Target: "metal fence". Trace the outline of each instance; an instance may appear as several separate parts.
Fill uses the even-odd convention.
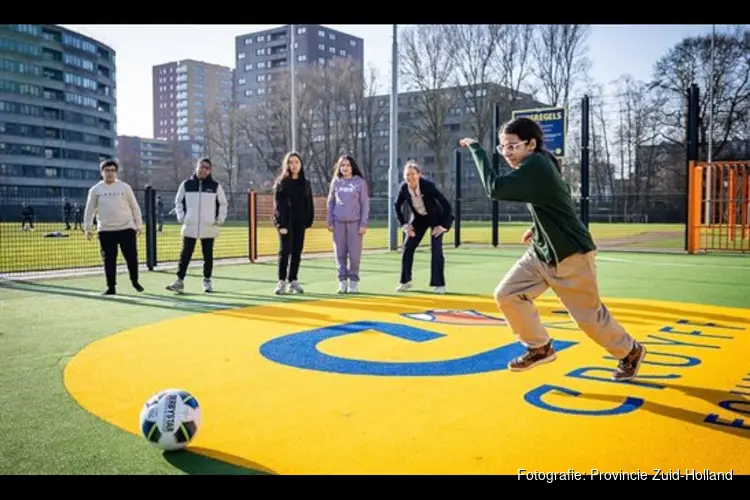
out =
[[[69,199],[71,210],[65,211],[63,199],[23,199],[5,198],[0,203],[0,274],[7,277],[26,275],[41,272],[101,267],[101,258],[97,239],[87,241],[81,227],[85,200]],[[629,195],[593,198],[589,200],[590,229],[599,247],[623,250],[661,250],[684,251],[686,195],[656,195],[646,196]],[[455,226],[445,237],[446,245],[514,245],[519,243],[523,233],[531,224],[530,214],[524,203],[498,202],[496,216],[492,202],[481,191],[457,189],[452,203],[457,215]],[[257,257],[274,257],[278,250],[278,236],[272,225],[272,193],[257,193],[254,211],[250,209],[248,192],[227,193],[229,206],[227,220],[215,245],[215,259],[250,259],[252,248]],[[158,191],[148,188],[136,192],[147,228],[146,236],[139,238],[139,261],[150,268],[177,262],[182,244],[181,229],[173,212],[175,191]],[[364,238],[364,249],[387,249],[389,245],[387,221],[389,210],[393,210],[387,198],[371,198],[371,226]],[[326,227],[326,197],[320,196],[315,199],[315,223],[306,236],[305,254],[332,252],[332,238]],[[196,250],[196,259],[201,259],[200,251]],[[399,245],[403,235],[399,232]]]

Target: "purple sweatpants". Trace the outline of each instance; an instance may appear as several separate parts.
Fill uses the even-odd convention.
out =
[[[359,281],[359,272],[362,249],[362,244],[363,236],[359,234],[359,222],[341,222],[335,221],[333,225],[333,235],[334,251],[336,256],[338,272],[338,280],[344,280]]]

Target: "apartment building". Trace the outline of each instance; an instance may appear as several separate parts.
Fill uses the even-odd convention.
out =
[[[237,86],[235,94],[236,101],[241,109],[272,92],[274,79],[279,70],[291,66],[291,33],[292,25],[278,27],[237,36],[235,40]],[[297,65],[318,64],[324,65],[337,58],[349,58],[355,61],[360,71],[364,74],[364,39],[319,25],[309,25],[294,25],[294,43],[295,61]]]
[[[234,73],[232,68],[194,60],[187,59],[157,65],[152,68],[153,88],[153,137],[174,141],[192,141],[204,143],[207,123],[212,113],[228,116],[228,109],[232,102],[234,85]]]

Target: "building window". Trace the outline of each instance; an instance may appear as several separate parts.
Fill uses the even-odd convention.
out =
[[[245,85],[246,83],[246,78],[244,77],[242,77],[238,79],[238,85]]]
[[[307,60],[307,56],[305,54],[301,54],[297,56],[297,60],[300,62],[306,61]]]
[[[301,34],[306,33],[306,27],[300,27],[296,29],[297,34]]]
[[[318,32],[318,36],[324,38],[325,36],[325,32],[323,30],[319,30]]]
[[[246,55],[244,54],[246,53],[242,52],[238,54],[238,59],[244,59]]]
[[[330,40],[334,40],[336,39],[336,35],[333,33],[329,33],[329,38]]]
[[[356,40],[349,40],[349,43],[351,47],[356,47],[357,43],[356,45]]]

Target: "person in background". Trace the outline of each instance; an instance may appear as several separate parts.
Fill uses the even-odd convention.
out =
[[[83,209],[80,204],[76,202],[73,207],[73,211],[74,227],[75,230],[83,230]]]
[[[63,206],[64,222],[66,226],[64,229],[70,231],[71,227],[70,223],[72,218],[72,206],[67,198],[63,198]]]
[[[577,216],[569,186],[562,177],[560,165],[556,158],[543,147],[543,134],[539,124],[523,116],[506,123],[498,132],[500,145],[498,149],[511,167],[511,172],[498,176],[482,146],[474,139],[462,139],[459,144],[471,152],[482,183],[489,198],[527,203],[534,225],[521,237],[524,243],[531,242],[531,246],[509,271],[495,289],[494,298],[514,333],[528,350],[508,365],[510,371],[523,371],[557,359],[549,334],[541,322],[533,301],[551,287],[583,332],[620,362],[612,374],[614,381],[628,381],[635,377],[647,351],[612,316],[600,298],[596,273],[596,246],[588,229]]]
[[[226,196],[222,186],[212,176],[212,164],[210,158],[200,158],[197,163],[193,174],[180,184],[174,201],[177,220],[182,224],[182,247],[175,281],[165,288],[181,294],[184,290],[184,281],[197,241],[200,240],[203,257],[203,290],[207,293],[213,292],[212,279],[215,240],[219,235],[219,226],[225,222],[228,206]]]
[[[454,219],[451,204],[433,182],[424,178],[419,165],[413,161],[408,161],[404,168],[404,181],[400,187],[394,207],[398,221],[406,235],[402,257],[400,285],[396,288],[398,292],[405,291],[411,288],[413,262],[415,252],[427,230],[431,228],[431,267],[430,286],[434,287],[434,292],[441,294],[446,292],[444,271],[445,263],[443,252],[443,234],[451,228]],[[408,222],[403,214],[403,205],[408,205],[411,212],[411,218]]]
[[[274,184],[274,207],[273,222],[279,234],[278,273],[278,283],[273,293],[283,294],[288,291],[294,293],[305,293],[298,281],[298,275],[304,244],[306,230],[312,226],[314,219],[314,207],[312,191],[309,181],[305,178],[303,165],[300,155],[295,152],[288,152],[281,162],[281,172]]]
[[[100,169],[103,179],[89,189],[84,214],[84,230],[88,241],[92,238],[93,221],[96,216],[98,227],[97,227],[107,286],[104,295],[116,295],[116,286],[118,245],[127,264],[129,276],[133,288],[142,293],[144,289],[139,283],[137,236],[143,232],[142,213],[132,189],[127,183],[117,179],[118,163],[112,159],[101,162]]]
[[[29,230],[34,231],[34,210],[32,206],[27,202],[23,202],[21,212],[22,223],[21,230],[23,231],[27,231]],[[28,228],[26,227],[28,223]]]
[[[353,157],[349,155],[342,155],[335,164],[327,202],[327,229],[333,233],[333,241],[334,251],[337,262],[338,278],[339,282],[338,293],[358,293],[360,279],[359,272],[361,259],[363,238],[369,222],[369,194],[367,184],[358,165]]]
[[[157,228],[157,232],[161,233],[163,229],[164,219],[164,214],[163,209],[164,211],[163,201],[160,195],[156,195],[156,208]]]

